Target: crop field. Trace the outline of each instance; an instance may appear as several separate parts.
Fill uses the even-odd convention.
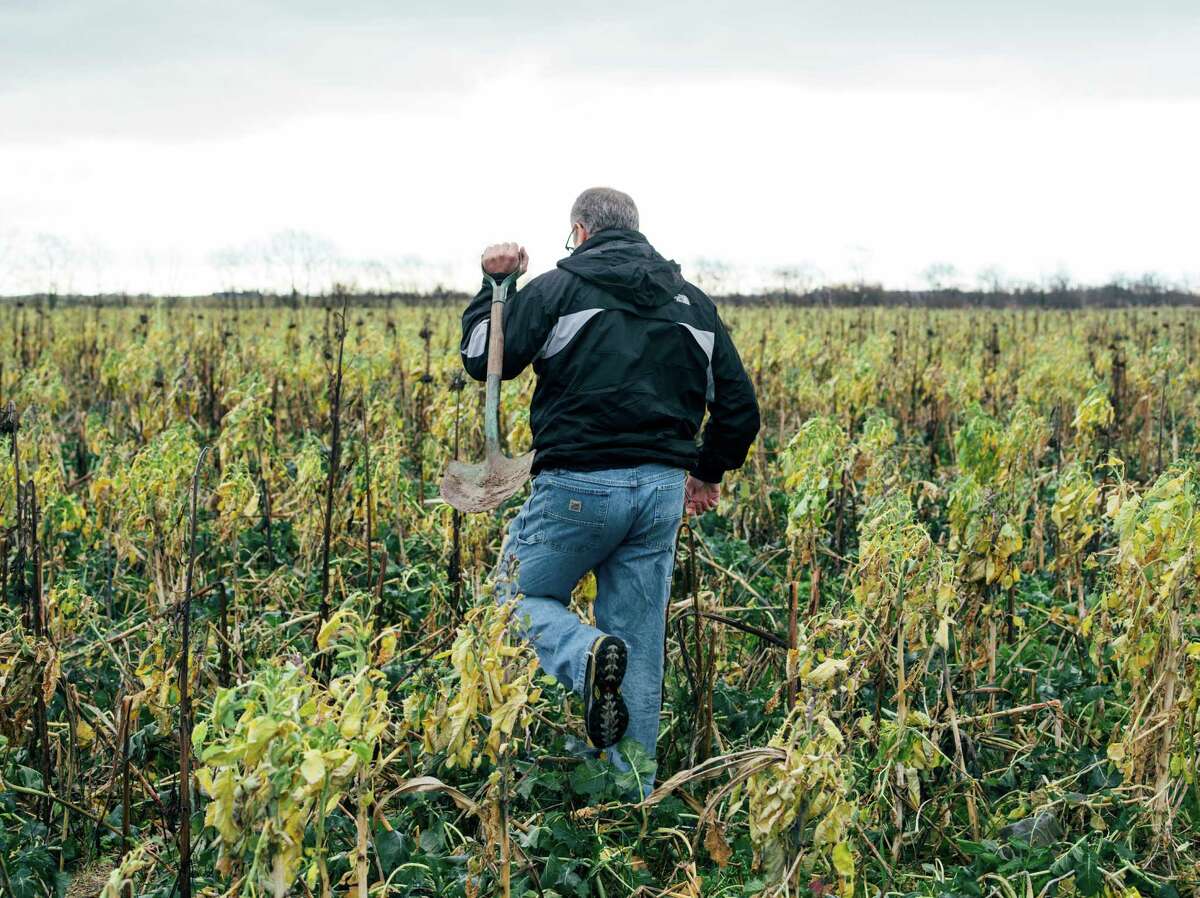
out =
[[[1200,429],[1200,321],[1190,309],[972,311],[781,306],[729,308],[724,315],[759,394],[764,426],[743,470],[727,475],[721,506],[680,528],[671,605],[657,782],[648,800],[635,800],[648,759],[633,748],[630,772],[584,754],[579,702],[539,670],[532,651],[513,637],[490,580],[504,528],[525,494],[495,513],[459,516],[438,498],[446,460],[482,455],[482,386],[461,376],[458,302],[368,306],[338,295],[303,305],[0,306],[0,894],[16,896],[386,896],[593,898],[724,896],[1184,896],[1200,894]],[[505,385],[500,432],[511,451],[527,449],[531,373]],[[589,576],[577,586],[572,607],[587,617],[596,586]]]

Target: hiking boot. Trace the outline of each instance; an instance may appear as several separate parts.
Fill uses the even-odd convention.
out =
[[[629,720],[628,708],[620,692],[620,688],[627,666],[627,647],[622,639],[606,635],[598,638],[593,644],[589,653],[584,694],[584,714],[588,738],[595,748],[602,749],[618,743],[625,733]]]

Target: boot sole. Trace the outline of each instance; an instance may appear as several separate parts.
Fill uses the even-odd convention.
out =
[[[616,637],[604,636],[594,645],[589,665],[589,680],[587,694],[586,723],[588,738],[595,748],[606,748],[619,742],[627,729],[629,720],[628,709],[620,692],[620,688],[627,668],[627,649],[623,641]]]

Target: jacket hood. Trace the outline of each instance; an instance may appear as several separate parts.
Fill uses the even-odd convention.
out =
[[[559,267],[576,275],[621,299],[645,306],[660,306],[672,300],[685,285],[678,264],[661,256],[638,230],[606,229],[588,239],[569,256],[557,262]]]

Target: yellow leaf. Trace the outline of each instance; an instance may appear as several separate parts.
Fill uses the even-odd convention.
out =
[[[352,739],[358,736],[361,729],[363,710],[363,701],[361,695],[355,694],[348,702],[341,718],[339,728],[341,736],[345,739]]]
[[[1113,743],[1108,745],[1107,750],[1107,755],[1110,760],[1118,764],[1125,759],[1125,746],[1121,743]]]
[[[80,747],[85,748],[91,745],[95,738],[95,731],[87,722],[82,719],[78,721],[76,729],[76,737]]]
[[[397,638],[395,632],[391,631],[387,631],[382,636],[380,640],[380,645],[375,662],[377,666],[381,667],[391,661],[395,654],[397,643]]]
[[[321,628],[318,633],[316,642],[319,649],[325,649],[338,629],[340,623],[339,616],[335,613]]]
[[[597,595],[597,582],[594,572],[589,571],[584,576],[577,586],[580,597],[589,602],[594,601]]]
[[[810,671],[802,675],[804,682],[814,685],[823,685],[837,674],[847,672],[849,665],[848,660],[830,658],[822,662]]]
[[[304,753],[303,760],[300,766],[301,773],[308,784],[315,784],[321,782],[325,775],[325,766],[321,751],[309,750]]]
[[[936,632],[935,639],[936,644],[944,651],[948,651],[949,639],[949,619],[943,616],[940,621]]]
[[[834,867],[840,876],[847,879],[853,879],[855,872],[855,864],[853,855],[847,842],[843,840],[835,846],[832,853],[832,859]]]
[[[206,767],[200,767],[195,772],[195,777],[203,792],[211,797],[213,794],[213,786],[211,770]]]
[[[206,738],[208,727],[208,723],[202,721],[194,726],[191,737],[193,751],[199,752]]]

